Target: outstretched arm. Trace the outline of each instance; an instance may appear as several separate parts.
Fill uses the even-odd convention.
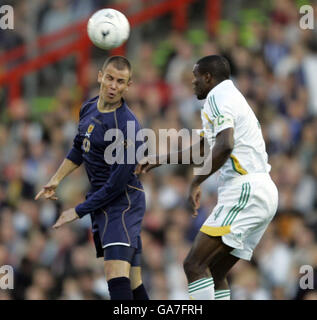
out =
[[[182,164],[184,159],[190,159],[190,164],[195,164],[193,155],[198,152],[200,153],[200,156],[202,156],[204,152],[204,139],[202,136],[199,141],[195,144],[191,145],[189,148],[170,153],[166,155],[160,156],[159,155],[149,156],[145,158],[137,165],[135,173],[138,174],[145,173],[163,164],[170,164],[172,159],[176,159],[177,164]]]
[[[135,166],[134,164],[113,164],[112,167],[110,176],[108,180],[103,187],[98,190],[91,195],[82,203],[73,208],[63,211],[56,222],[53,226],[55,229],[60,227],[67,223],[69,223],[83,217],[88,214],[92,213],[98,209],[108,205],[112,202],[121,194],[125,191],[127,184],[133,173]]]
[[[141,142],[137,142],[134,149],[133,144],[125,146],[121,145],[123,149],[119,151],[124,157],[122,163],[115,162],[115,163],[111,165],[110,174],[108,179],[102,187],[93,193],[82,203],[73,208],[67,210],[62,213],[53,227],[54,228],[58,228],[67,223],[71,222],[88,214],[95,212],[96,210],[106,206],[115,201],[118,196],[125,192],[128,181],[133,177],[136,165],[136,158],[130,165],[128,159],[128,154],[133,154],[138,148]],[[130,151],[127,149],[132,148]]]
[[[62,180],[77,168],[80,166],[83,161],[82,155],[81,144],[81,139],[79,133],[74,137],[73,146],[68,153],[66,157],[60,166],[57,171],[47,184],[43,187],[37,195],[36,194],[35,200],[38,200],[43,194],[46,199],[58,200],[55,193],[57,187]]]
[[[55,194],[56,189],[61,181],[72,172],[79,167],[79,165],[66,158],[62,163],[54,175],[46,185],[41,189],[37,195],[36,194],[35,200],[38,200],[42,195],[43,197],[43,194],[46,199],[58,200]]]

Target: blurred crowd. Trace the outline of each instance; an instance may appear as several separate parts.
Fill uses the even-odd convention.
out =
[[[9,49],[21,44],[27,44],[37,36],[51,33],[67,27],[81,20],[89,17],[91,13],[101,8],[113,5],[124,9],[127,14],[132,13],[143,7],[149,6],[162,0],[30,0],[26,1],[12,0],[1,0],[0,5],[11,5],[14,9],[14,31],[5,31],[0,29],[0,51]]]
[[[300,17],[297,2],[290,0],[276,0],[260,14],[266,19],[257,19],[248,23],[246,40],[246,26],[241,26],[241,22],[225,14],[228,1],[224,1],[222,19],[217,36],[209,37],[200,24],[202,41],[198,43],[187,33],[170,32],[163,41],[141,41],[140,45],[127,55],[133,66],[133,84],[126,97],[128,104],[137,116],[144,128],[161,129],[201,128],[200,109],[203,102],[196,99],[192,90],[192,67],[199,57],[212,54],[222,54],[229,59],[232,69],[232,80],[245,96],[261,123],[271,166],[271,175],[279,190],[279,205],[277,213],[249,262],[240,260],[229,273],[232,299],[317,299],[317,45],[317,30],[300,30],[298,23]],[[17,100],[8,108],[1,106],[0,143],[0,264],[14,266],[14,290],[0,290],[0,299],[110,299],[103,271],[103,259],[96,259],[90,229],[90,217],[81,220],[57,230],[51,228],[60,212],[81,202],[90,186],[82,166],[58,186],[58,201],[33,201],[34,196],[58,168],[70,147],[77,130],[78,113],[83,99],[75,85],[61,84],[52,94],[47,111],[34,118],[33,104],[25,99]],[[143,223],[143,279],[151,299],[188,299],[186,279],[182,267],[182,263],[200,227],[217,202],[216,174],[203,184],[202,204],[197,218],[193,219],[186,209],[186,197],[193,168],[185,165],[177,166],[162,166],[141,178],[146,192],[147,208]],[[42,32],[50,32],[56,22],[56,5],[64,4],[69,8],[74,1],[38,1],[44,9],[40,24]],[[93,60],[87,72],[89,83],[86,99],[99,93],[96,78],[100,63]],[[314,269],[314,290],[305,290],[299,286],[301,275],[300,269],[305,264]],[[80,4],[96,9],[97,1],[75,1]],[[77,20],[87,10],[79,6]],[[7,50],[11,44],[1,42],[2,50]],[[71,68],[63,72],[75,73]]]

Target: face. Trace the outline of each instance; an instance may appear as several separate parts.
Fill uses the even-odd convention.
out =
[[[99,70],[98,77],[98,83],[100,83],[100,93],[99,95],[103,98],[105,102],[111,104],[115,104],[121,100],[123,94],[127,91],[129,86],[131,85],[130,74],[129,70],[126,68],[122,70],[116,69],[111,63],[106,66],[103,72]]]
[[[211,89],[211,78],[210,74],[205,74],[203,75],[199,73],[198,69],[198,65],[196,64],[193,69],[193,75],[194,77],[192,81],[194,92],[198,99],[201,100],[205,99]]]

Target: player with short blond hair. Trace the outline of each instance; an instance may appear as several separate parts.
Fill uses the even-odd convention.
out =
[[[129,139],[128,135],[127,122],[134,123],[135,137],[141,129],[138,121],[122,97],[131,84],[131,64],[125,57],[113,56],[107,59],[98,75],[98,81],[100,85],[99,95],[85,102],[81,108],[78,129],[73,145],[66,158],[50,181],[37,195],[36,200],[42,196],[48,199],[56,199],[55,191],[60,182],[74,170],[84,163],[91,187],[84,202],[62,213],[53,227],[58,228],[77,219],[89,214],[92,221],[92,231],[98,257],[104,257],[104,268],[110,294],[111,300],[148,300],[148,296],[142,282],[141,273],[141,252],[142,248],[140,234],[142,221],[145,211],[145,197],[142,185],[135,173],[136,160],[127,162],[127,154],[131,154],[136,157],[135,152],[143,141],[134,141],[136,145],[126,143]],[[123,157],[123,163],[117,163],[109,164],[105,158],[105,151],[109,145],[117,142],[118,151]],[[105,134],[109,129],[122,134],[122,140],[106,141]]]

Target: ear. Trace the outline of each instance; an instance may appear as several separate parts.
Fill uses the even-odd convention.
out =
[[[208,72],[204,75],[205,77],[205,79],[206,83],[210,83],[212,81],[212,77],[210,73]]]
[[[103,73],[100,71],[99,70],[97,80],[99,84],[103,81],[102,80]]]
[[[129,88],[132,84],[132,80],[129,80],[127,84],[127,86],[125,90],[126,91],[128,91]]]

